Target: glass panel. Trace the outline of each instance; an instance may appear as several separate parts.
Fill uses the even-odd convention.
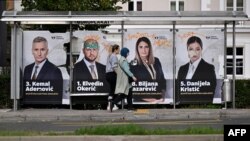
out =
[[[227,59],[227,66],[230,67],[231,66],[232,68],[233,64],[233,59]]]
[[[243,7],[237,7],[236,10],[239,11],[243,11]]]
[[[137,3],[137,11],[142,11],[142,3],[143,2],[139,1]]]
[[[243,11],[243,6],[244,8],[243,4],[243,0],[237,0],[237,6],[236,7],[237,11]]]
[[[243,64],[243,59],[236,59],[236,66],[241,66],[242,68]]]
[[[233,11],[233,7],[227,7],[227,11]]]
[[[243,68],[241,67],[237,67],[236,70],[236,74],[239,75],[243,75]]]
[[[172,11],[176,11],[176,2],[175,1],[171,1],[171,2],[170,6],[171,4],[170,10]]]
[[[236,55],[243,55],[243,48],[236,48]]]
[[[237,7],[243,7],[243,0],[237,0]]]
[[[227,8],[227,11],[233,11],[233,0],[227,0],[227,6],[226,4]]]
[[[129,4],[128,7],[128,11],[133,11],[134,9],[133,10],[134,5],[133,7],[134,3],[132,2],[127,3]]]
[[[231,48],[227,48],[227,55],[233,55],[233,49]]]
[[[227,7],[233,7],[233,0],[227,0]]]
[[[232,76],[233,72],[233,68],[227,68],[227,74],[231,74]]]
[[[184,1],[180,1],[179,4],[179,11],[184,11]]]

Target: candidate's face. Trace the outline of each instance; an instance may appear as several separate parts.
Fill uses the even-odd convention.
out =
[[[87,60],[90,62],[94,62],[98,55],[99,49],[95,48],[84,48],[83,51],[86,61]]]
[[[143,41],[138,44],[138,49],[139,55],[141,58],[145,58],[148,57],[149,53],[149,47],[147,43]]]
[[[188,49],[188,57],[189,57],[191,62],[194,62],[200,58],[202,53],[202,49],[200,45],[200,44],[197,43],[197,42],[193,42],[195,43],[192,43],[189,45],[187,51]]]
[[[34,57],[36,63],[38,64],[45,60],[47,58],[48,52],[48,47],[47,47],[45,42],[36,42],[38,43],[33,43],[32,49],[32,53]]]

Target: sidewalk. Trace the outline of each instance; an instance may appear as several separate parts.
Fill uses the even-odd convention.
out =
[[[86,136],[45,136],[25,137],[0,137],[0,141],[143,141],[141,140],[146,141],[223,141],[223,135],[164,135],[156,136],[152,135],[146,136],[134,136],[136,135],[130,136],[90,136],[84,135]]]
[[[90,122],[101,121],[105,122],[128,121],[139,121],[170,120],[182,120],[205,119],[214,119],[237,118],[250,118],[250,109],[139,109],[133,112],[129,112],[126,110],[119,110],[112,113],[108,111],[104,110],[81,110],[59,109],[22,109],[14,112],[10,109],[0,109],[0,124],[4,122],[14,122],[37,121],[85,121]],[[5,140],[14,141],[39,141],[43,140],[50,141],[69,141],[67,140],[76,141],[84,140],[89,141],[97,141],[101,140],[110,141],[133,141],[142,140],[153,141],[157,140],[172,141],[198,141],[202,140],[211,141],[223,141],[223,135],[149,135],[145,136],[133,135],[109,136],[111,135],[97,136],[93,136],[85,135],[83,136],[30,136],[0,137],[0,141],[7,141]]]
[[[0,122],[19,121],[77,121],[122,121],[157,120],[172,120],[170,119],[177,120],[200,119],[218,119],[225,118],[250,117],[250,109],[137,109],[136,111],[130,112],[126,110],[119,110],[112,113],[108,111],[104,110],[81,110],[59,109],[22,109],[15,112],[11,110],[6,109],[2,109],[0,112]]]

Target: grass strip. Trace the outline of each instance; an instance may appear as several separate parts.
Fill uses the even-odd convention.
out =
[[[126,125],[103,125],[90,128],[81,128],[75,131],[75,134],[78,135],[171,135],[190,134],[223,134],[223,130],[221,129],[216,129],[209,127],[192,127],[184,129],[146,129],[138,125],[132,124],[128,124]]]
[[[216,129],[209,127],[191,127],[184,129],[160,129],[162,128],[156,129],[146,129],[138,125],[134,124],[126,124],[124,125],[104,125],[89,127],[80,128],[73,132],[59,132],[51,131],[47,132],[31,131],[0,131],[0,136],[53,136],[74,135],[178,135],[197,134],[197,135],[204,134],[223,134],[223,129]]]

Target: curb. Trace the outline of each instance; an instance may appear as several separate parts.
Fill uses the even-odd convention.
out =
[[[144,140],[147,141],[157,141],[155,140],[162,141],[223,141],[223,135],[219,135],[215,134],[217,135],[145,135],[147,136],[138,135],[112,136],[111,135],[103,136],[97,135],[99,136],[91,136],[87,135],[81,136],[27,136],[7,137],[0,137],[0,141],[45,141],[83,141],[81,140],[88,141],[134,141]]]
[[[151,109],[144,113],[140,112],[128,112],[125,110],[121,110],[111,113],[105,110],[80,110],[58,109],[30,109],[14,112],[4,112],[0,113],[0,122],[29,121],[125,121],[158,120],[179,120],[202,119],[222,119],[229,118],[246,117],[250,117],[250,109],[237,109],[233,110],[213,109]]]

